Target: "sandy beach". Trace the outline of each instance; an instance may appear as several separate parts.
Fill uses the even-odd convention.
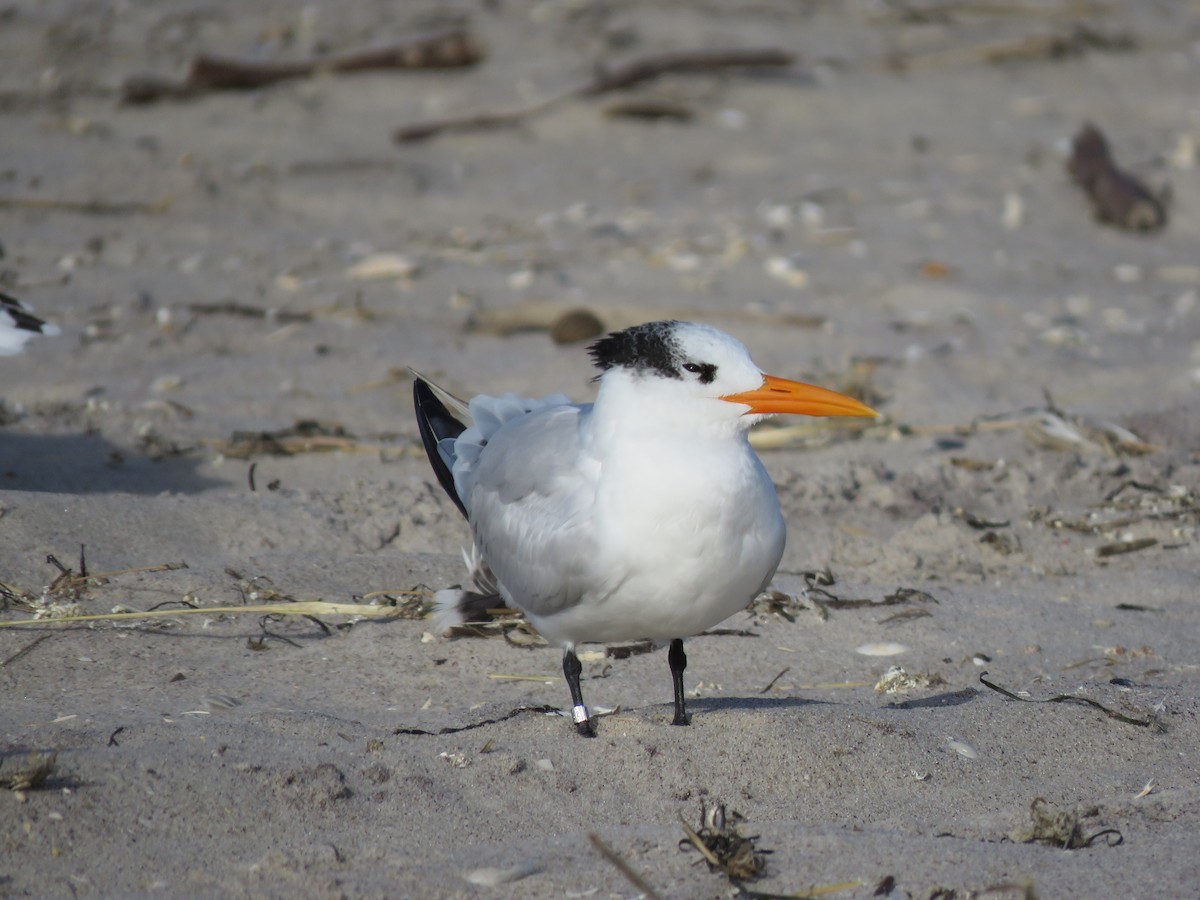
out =
[[[0,897],[475,897],[1194,898],[1200,894],[1200,175],[1200,4],[885,2],[629,3],[569,0],[426,3],[125,4],[16,1],[1,11],[0,287],[63,330],[0,364]],[[666,653],[586,645],[583,690],[602,715],[595,741],[574,735],[559,652],[514,620],[444,637],[425,616],[431,591],[463,582],[468,529],[426,462],[412,412],[410,366],[459,393],[595,394],[584,339],[551,330],[571,310],[582,332],[668,317],[709,322],[739,337],[766,371],[854,393],[883,413],[879,422],[772,421],[754,435],[789,525],[774,594],[687,644],[690,728],[674,728]],[[1165,226],[1138,233],[1101,221],[1066,169],[1073,138],[1090,121],[1167,215]],[[244,65],[317,60],[303,76],[230,91],[186,73],[201,53]],[[158,616],[55,623],[51,618],[153,611]],[[407,47],[358,72],[361,50]],[[447,119],[457,125],[415,141],[395,139]]]

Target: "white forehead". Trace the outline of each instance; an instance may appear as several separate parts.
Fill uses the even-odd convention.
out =
[[[735,338],[707,324],[687,322],[678,324],[676,337],[680,351],[687,359],[717,365],[720,373],[727,376],[756,375],[761,371],[753,361],[746,347]]]

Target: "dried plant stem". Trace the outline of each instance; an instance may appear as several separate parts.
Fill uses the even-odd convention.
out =
[[[177,617],[194,614],[243,614],[248,613],[309,616],[343,615],[376,618],[389,618],[403,616],[402,607],[372,606],[362,604],[329,602],[318,599],[279,603],[239,606],[209,607],[100,614],[93,614],[52,618],[0,621],[0,628],[10,627],[64,625],[95,621],[126,621],[140,619]]]
[[[632,884],[646,897],[652,900],[662,900],[661,896],[622,858],[595,833],[590,833],[588,837],[590,841],[600,854],[609,862]]]

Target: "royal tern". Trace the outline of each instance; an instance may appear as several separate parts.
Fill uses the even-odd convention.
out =
[[[674,688],[674,725],[687,725],[682,677],[686,664],[683,641],[743,609],[771,580],[784,550],[785,526],[772,481],[745,437],[751,425],[769,416],[786,413],[816,416],[876,416],[866,405],[833,391],[763,374],[740,342],[709,325],[660,320],[610,334],[589,346],[592,361],[601,371],[595,403],[574,405],[562,394],[533,401],[513,395],[476,397],[466,405],[418,375],[414,384],[414,400],[422,441],[439,481],[470,523],[475,545],[470,557],[476,583],[522,611],[547,641],[563,646],[563,668],[573,703],[572,717],[581,735],[595,732],[581,692],[577,643],[647,639],[670,646],[668,657]],[[453,591],[449,604],[478,595]]]
[[[0,355],[13,355],[21,352],[25,342],[36,334],[53,335],[60,333],[57,327],[46,323],[34,316],[16,299],[0,292]]]

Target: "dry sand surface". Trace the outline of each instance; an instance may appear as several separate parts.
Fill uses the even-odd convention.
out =
[[[154,620],[0,628],[0,780],[12,783],[32,750],[58,755],[40,786],[0,793],[0,894],[16,897],[726,897],[730,896],[1156,898],[1200,896],[1200,654],[1197,650],[1200,330],[1200,4],[1193,2],[602,2],[598,0],[149,4],[18,0],[0,9],[0,237],[4,287],[64,330],[0,362],[0,569],[6,622],[43,615],[259,604],[289,599],[400,606],[408,618],[181,613]],[[807,427],[763,454],[790,525],[776,588],[787,594],[688,642],[692,727],[671,728],[666,654],[587,655],[584,689],[591,704],[615,709],[590,742],[545,708],[567,705],[558,652],[511,628],[453,640],[431,635],[419,592],[460,582],[466,529],[419,452],[407,365],[461,392],[567,393],[584,400],[593,388],[583,343],[556,344],[543,328],[496,329],[496,314],[538,302],[589,309],[608,324],[669,316],[707,320],[739,336],[767,372],[861,390],[886,416],[880,424]],[[273,61],[384,45],[445,24],[465,23],[487,51],[474,68],[334,74],[134,106],[118,102],[124,79],[147,72],[178,79],[201,51]],[[558,104],[513,127],[457,133],[397,146],[391,133],[406,123],[534,105],[629,59],[697,49],[776,48],[797,54],[791,67],[678,73]],[[1072,137],[1089,120],[1106,131],[1120,163],[1172,197],[1167,228],[1139,235],[1098,223],[1063,167]],[[741,884],[679,842],[721,803],[766,857],[761,877]],[[322,440],[270,442],[231,442],[236,432],[273,432],[318,422]],[[890,695],[873,689],[892,665],[916,681]],[[987,679],[1027,699],[1082,698],[1095,702],[1020,703],[980,683]],[[93,579],[61,578],[48,554],[78,575],[81,544]],[[1033,834],[1034,800],[1062,820]],[[817,590],[806,573],[827,569],[836,581]],[[601,854],[595,834],[643,885]]]

